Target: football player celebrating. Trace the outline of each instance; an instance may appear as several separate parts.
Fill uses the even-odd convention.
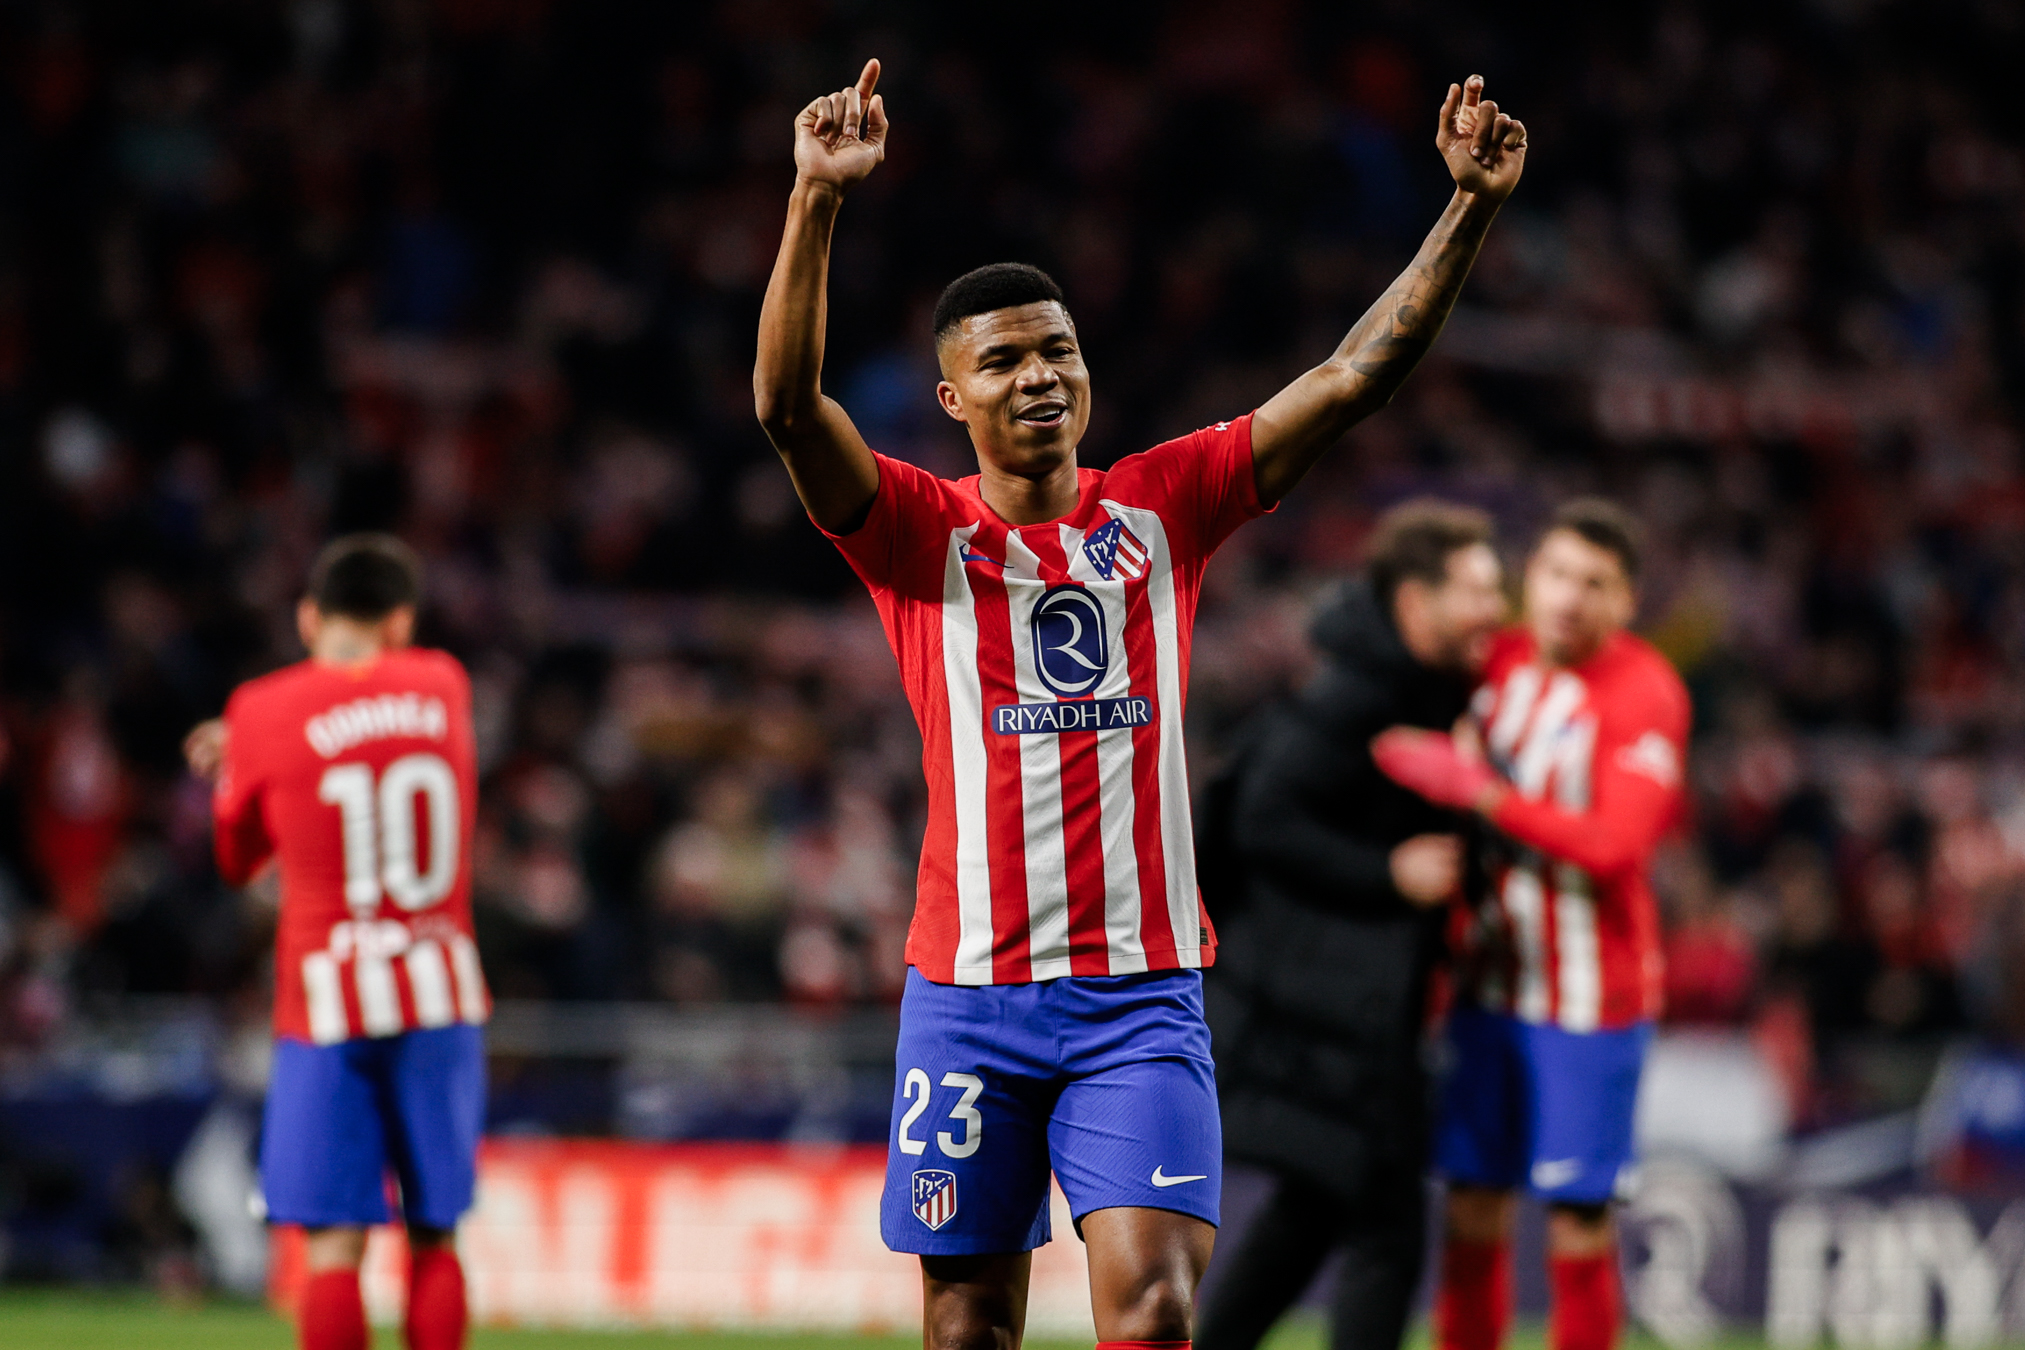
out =
[[[834,540],[875,597],[923,738],[929,812],[908,949],[882,1230],[889,1247],[922,1257],[926,1345],[1003,1349],[1021,1338],[1031,1250],[1049,1240],[1049,1171],[1059,1178],[1088,1251],[1096,1332],[1103,1343],[1185,1343],[1219,1211],[1220,1135],[1199,980],[1215,944],[1195,883],[1183,747],[1183,704],[1193,617],[1206,560],[1238,525],[1270,509],[1348,428],[1387,403],[1437,336],[1496,212],[1524,170],[1525,129],[1482,98],[1481,78],[1448,89],[1435,137],[1457,190],[1411,264],[1328,357],[1256,410],[1120,460],[1108,473],[1079,466],[1076,449],[1091,415],[1091,379],[1063,293],[1036,268],[1000,263],[961,276],[945,290],[934,313],[941,407],[968,430],[981,472],[954,482],[873,452],[821,384],[831,239],[844,195],[881,163],[889,128],[874,61],[853,87],[813,100],[795,120],[796,185],[761,317],[755,380],[756,411],[814,522]]]
[[[1380,769],[1438,804],[1482,814],[1503,841],[1487,895],[1471,917],[1448,1034],[1451,1050],[1435,1153],[1450,1190],[1436,1334],[1442,1350],[1495,1350],[1511,1316],[1510,1240],[1516,1187],[1527,1185],[1547,1202],[1553,1350],[1607,1350],[1621,1323],[1611,1202],[1632,1160],[1633,1104],[1662,989],[1658,923],[1647,874],[1652,852],[1679,815],[1690,700],[1678,675],[1659,652],[1630,633],[1639,563],[1636,522],[1608,502],[1578,499],[1559,510],[1525,569],[1523,622],[1500,637],[1460,737],[1395,727],[1373,743]]]
[[[389,536],[359,535],[337,539],[318,557],[296,620],[310,658],[240,686],[221,718],[195,728],[184,746],[192,770],[213,781],[216,862],[227,882],[244,885],[272,857],[281,880],[274,1025],[277,1041],[265,1112],[260,1167],[268,1220],[306,1227],[308,1276],[297,1314],[303,1350],[364,1350],[368,1342],[358,1277],[369,1225],[387,1222],[386,1174],[396,1175],[411,1254],[406,1336],[410,1350],[455,1350],[464,1343],[467,1319],[463,1274],[452,1244],[457,1220],[470,1205],[486,1089],[482,1031],[490,1007],[472,932],[469,897],[477,776],[468,676],[449,654],[411,648],[420,571],[413,551]]]

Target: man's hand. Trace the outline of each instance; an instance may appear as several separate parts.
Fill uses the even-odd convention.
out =
[[[1389,869],[1395,889],[1412,904],[1425,908],[1442,905],[1460,892],[1463,872],[1463,851],[1460,837],[1452,834],[1424,834],[1409,838],[1395,847],[1389,855]]]
[[[1418,728],[1393,727],[1372,740],[1371,751],[1377,767],[1394,781],[1434,803],[1455,810],[1474,810],[1487,815],[1493,813],[1508,789],[1486,762],[1462,753],[1451,736]]]
[[[208,782],[215,782],[222,769],[228,742],[228,727],[222,718],[214,718],[198,724],[186,737],[182,747],[186,762],[194,775]]]
[[[1439,117],[1436,144],[1460,190],[1500,202],[1511,193],[1524,171],[1527,134],[1522,123],[1499,112],[1497,103],[1482,99],[1484,78],[1473,74],[1462,86],[1450,86]]]
[[[797,116],[794,152],[798,181],[828,186],[841,194],[867,176],[883,160],[888,126],[882,98],[873,93],[880,74],[880,62],[868,59],[856,86],[814,100]]]

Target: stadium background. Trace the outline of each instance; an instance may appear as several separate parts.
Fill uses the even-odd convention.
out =
[[[1531,162],[1439,347],[1391,410],[1369,423],[1273,518],[1238,534],[1208,576],[1189,716],[1199,778],[1248,712],[1303,678],[1306,613],[1387,504],[1433,492],[1493,510],[1512,556],[1560,497],[1600,489],[1639,509],[1653,533],[1642,623],[1695,693],[1694,827],[1662,860],[1671,1007],[1645,1132],[1672,1171],[1633,1258],[1689,1277],[1645,1280],[1647,1321],[1689,1340],[1710,1312],[1763,1325],[1777,1233],[1818,1217],[1819,1308],[1792,1313],[1788,1339],[1887,1343],[1962,1251],[1988,1266],[2007,1307],[2021,1242],[1998,1218],[2025,1163],[2025,459],[2025,167],[2007,111],[2025,37],[2015,5],[1864,1],[1592,7],[1114,3],[1067,14],[925,4],[422,0],[0,4],[0,1272],[8,1281],[259,1289],[264,1251],[223,1213],[260,1090],[271,897],[225,890],[209,866],[205,791],[181,771],[177,740],[238,681],[296,655],[289,608],[316,544],[337,529],[397,528],[431,567],[425,634],[472,667],[486,783],[477,878],[483,954],[499,997],[491,1123],[496,1135],[831,1145],[883,1139],[891,1019],[922,807],[915,733],[869,602],[801,513],[750,412],[751,338],[787,195],[792,112],[879,54],[895,126],[889,160],[845,211],[834,277],[829,382],[876,447],[957,475],[968,447],[933,407],[926,311],[950,275],[1000,257],[1037,261],[1065,283],[1097,376],[1090,463],[1249,407],[1327,349],[1405,260],[1448,191],[1427,131],[1443,84],[1474,70],[1531,129]]]

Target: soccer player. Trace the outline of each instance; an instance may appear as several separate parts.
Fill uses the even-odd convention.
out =
[[[1465,939],[1457,1004],[1447,1026],[1451,1055],[1434,1151],[1450,1188],[1436,1336],[1443,1350],[1495,1350],[1511,1316],[1510,1242],[1517,1187],[1525,1185],[1547,1202],[1553,1350],[1606,1350],[1622,1324],[1610,1204],[1632,1163],[1633,1104],[1662,989],[1658,921],[1647,877],[1652,851],[1681,813],[1689,699],[1679,676],[1657,650],[1625,630],[1635,611],[1639,560],[1636,521],[1608,502],[1578,499],[1560,509],[1527,563],[1522,623],[1500,636],[1461,736],[1395,727],[1373,745],[1381,769],[1438,804],[1482,814],[1505,845]]]
[[[957,278],[933,315],[942,408],[969,432],[980,474],[954,482],[873,452],[821,384],[830,244],[843,196],[882,161],[889,127],[874,61],[854,87],[813,100],[795,119],[796,185],[761,317],[755,380],[756,411],[814,522],[833,538],[875,597],[923,738],[929,812],[908,949],[882,1230],[889,1247],[922,1256],[925,1344],[934,1347],[1013,1347],[1021,1337],[1031,1250],[1049,1240],[1049,1170],[1059,1178],[1088,1251],[1096,1332],[1106,1344],[1185,1343],[1219,1208],[1220,1138],[1199,980],[1215,942],[1195,885],[1183,745],[1183,706],[1193,614],[1207,558],[1238,525],[1270,509],[1349,427],[1386,404],[1437,336],[1496,212],[1524,169],[1525,129],[1484,100],[1479,77],[1448,90],[1435,137],[1458,189],[1413,261],[1328,358],[1257,409],[1093,471],[1076,459],[1091,408],[1091,379],[1063,293],[1037,268],[997,263]]]
[[[298,1309],[303,1350],[364,1350],[368,1342],[358,1277],[369,1225],[388,1221],[387,1173],[395,1175],[412,1255],[405,1332],[410,1350],[453,1350],[464,1343],[467,1319],[463,1274],[453,1247],[455,1224],[470,1204],[486,1088],[482,1030],[490,1006],[473,938],[469,899],[477,775],[468,676],[454,657],[411,647],[421,573],[413,551],[387,535],[338,538],[318,558],[296,622],[310,658],[240,686],[221,718],[195,728],[184,747],[192,769],[214,782],[215,852],[222,877],[243,885],[272,857],[280,872],[273,1069],[266,1101],[260,1168],[268,1219],[306,1228],[308,1277]]]

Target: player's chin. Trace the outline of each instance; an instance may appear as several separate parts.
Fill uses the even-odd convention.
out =
[[[1015,420],[1008,427],[1003,441],[1016,465],[1008,465],[1016,472],[1026,475],[1047,471],[1057,466],[1075,450],[1078,438],[1075,418],[1065,417],[1058,422],[1046,424]]]

